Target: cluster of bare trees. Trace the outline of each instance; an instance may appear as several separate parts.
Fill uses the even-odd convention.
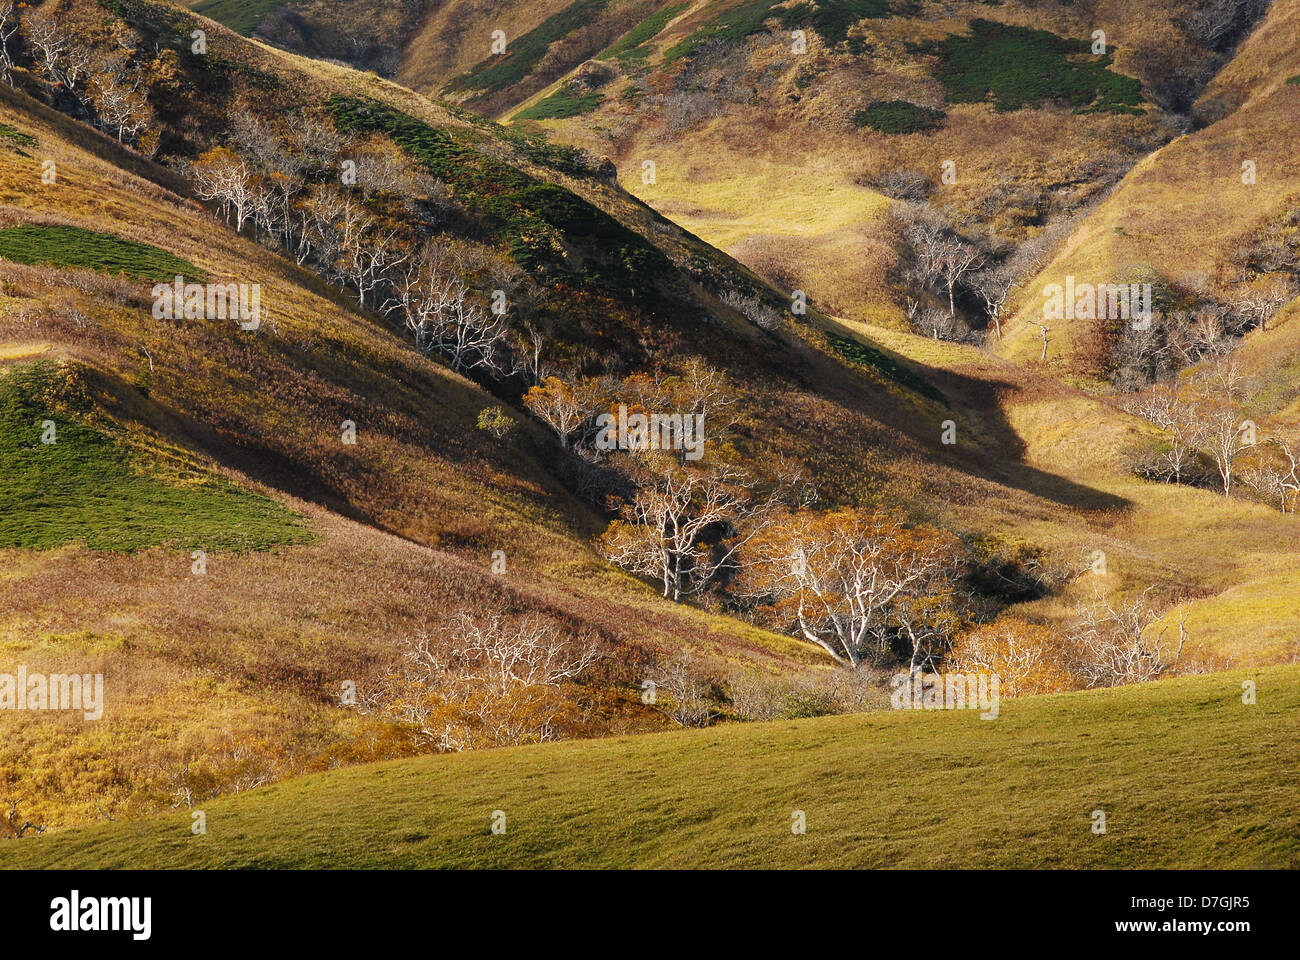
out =
[[[152,57],[143,50],[139,36],[119,22],[101,22],[89,5],[65,4],[50,0],[38,6],[0,0],[0,79],[14,86],[14,66],[9,42],[19,35],[37,72],[59,94],[71,97],[74,103],[121,143],[130,144],[149,157],[157,150],[159,140],[149,96],[151,86],[165,86],[178,61],[173,51],[158,52]]]
[[[376,309],[397,319],[414,337],[418,350],[443,356],[455,370],[495,380],[523,370],[534,380],[541,375],[541,338],[531,327],[518,352],[524,359],[510,363],[511,306],[537,299],[526,276],[506,258],[473,244],[447,242],[425,236],[447,210],[447,191],[389,141],[376,137],[357,142],[339,133],[329,120],[296,113],[275,125],[241,108],[232,114],[228,146],[213,147],[187,166],[185,171],[199,197],[215,204],[238,232],[250,226],[266,243],[279,246],[341,288],[352,291],[359,309]]]
[[[600,646],[589,633],[571,637],[559,624],[536,615],[510,617],[498,614],[459,614],[451,621],[445,637],[425,631],[401,641],[401,661],[362,698],[361,709],[412,728],[417,743],[448,751],[548,741],[561,736],[567,723],[572,721],[570,700],[563,695],[562,687],[575,680],[601,657]]]
[[[1270,0],[1201,0],[1179,17],[1180,26],[1195,40],[1214,51],[1223,51],[1232,46],[1267,10]]]
[[[1300,443],[1293,438],[1280,435],[1259,439],[1255,424],[1242,414],[1242,378],[1236,363],[1229,358],[1215,365],[1201,378],[1162,383],[1128,399],[1124,408],[1163,430],[1163,442],[1138,463],[1138,471],[1149,478],[1176,483],[1197,482],[1202,478],[1201,462],[1212,463],[1218,484],[1225,497],[1231,493],[1234,481],[1241,478],[1266,501],[1277,502],[1283,512],[1294,511],[1300,490],[1296,466]]]
[[[711,427],[710,442],[724,453],[728,448],[726,432],[737,420],[734,393],[725,379],[699,361],[691,361],[675,376],[637,374],[627,378],[568,382],[552,377],[532,389],[524,401],[535,416],[552,428],[563,447],[585,459],[612,467],[626,484],[609,495],[619,514],[597,542],[603,556],[626,571],[657,581],[665,597],[677,602],[709,592],[765,615],[828,652],[838,663],[853,667],[900,651],[914,671],[936,663],[962,620],[965,555],[958,541],[934,528],[907,525],[892,516],[852,510],[826,512],[811,509],[817,495],[798,470],[780,462],[769,463],[762,479],[733,468],[721,454],[691,461],[672,449],[635,448],[608,452],[594,442],[598,417],[614,408],[698,413]]]
[[[943,215],[924,201],[899,203],[894,212],[905,247],[906,265],[905,279],[915,290],[934,294],[941,303],[946,300],[946,314],[941,306],[925,306],[919,297],[908,298],[907,318],[917,332],[940,339],[968,342],[976,339],[972,326],[958,311],[958,295],[964,293],[974,298],[984,311],[984,321],[992,325],[999,338],[1009,296],[1015,281],[1015,272],[1009,264],[999,260],[981,246],[963,237]]]
[[[1152,600],[1153,587],[1137,596],[1118,598],[1099,588],[1076,605],[1074,621],[1063,630],[1013,617],[1000,617],[992,623],[975,625],[956,639],[945,661],[945,668],[960,673],[990,673],[998,676],[1002,692],[1014,696],[1135,683],[1155,679],[1180,664],[1187,639],[1187,606],[1178,606],[1176,620],[1169,610],[1162,611]]]
[[[1222,302],[1207,294],[1199,277],[1188,286],[1173,292],[1157,279],[1162,291],[1157,300],[1171,301],[1164,309],[1157,309],[1147,324],[1124,324],[1114,347],[1111,380],[1121,391],[1132,391],[1174,377],[1181,371],[1198,363],[1218,361],[1230,354],[1244,335],[1255,329],[1266,330],[1271,319],[1295,295],[1289,285],[1279,280],[1244,285],[1232,298]]]
[[[811,500],[813,493],[797,469],[775,461],[761,478],[730,464],[729,431],[739,417],[735,395],[724,376],[698,359],[689,359],[674,374],[648,374],[580,380],[572,384],[552,376],[527,392],[524,405],[554,432],[564,448],[592,467],[592,499],[613,505],[619,515],[597,542],[602,554],[621,569],[659,581],[664,596],[679,603],[725,581],[734,574],[741,549],[777,514],[780,505]]]
[[[457,372],[482,371],[496,378],[505,374],[503,348],[510,328],[507,291],[522,283],[520,271],[504,259],[474,248],[427,243],[391,285],[392,292],[382,309],[399,316],[422,352],[440,352]],[[496,306],[477,303],[465,277],[478,274],[486,277],[501,294]],[[399,266],[405,261],[395,261],[389,268]]]
[[[653,696],[648,698],[652,705],[684,727],[707,727],[717,714],[718,703],[703,660],[695,651],[688,648],[662,660],[650,674],[643,689],[653,691]]]
[[[1176,647],[1172,638],[1165,640],[1171,626],[1149,601],[1150,587],[1142,595],[1127,602],[1115,602],[1105,592],[1097,591],[1091,599],[1078,605],[1076,609],[1077,622],[1070,636],[1076,673],[1087,687],[1105,687],[1151,680],[1161,675],[1180,659],[1186,640],[1186,608],[1181,609],[1177,625]]]
[[[726,290],[721,297],[722,301],[763,330],[774,331],[782,326],[782,314],[773,307],[756,298],[734,290]]]

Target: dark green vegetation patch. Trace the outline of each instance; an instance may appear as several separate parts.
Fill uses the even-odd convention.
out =
[[[448,85],[449,89],[458,91],[473,90],[496,92],[507,88],[519,82],[531,72],[546,54],[551,44],[586,25],[609,5],[610,0],[576,0],[572,4],[547,19],[530,31],[517,38],[507,38],[506,52],[499,55],[492,55],[479,63],[467,73],[453,79]]]
[[[623,59],[643,59],[649,55],[649,49],[643,45],[658,35],[667,25],[673,19],[690,6],[688,2],[667,7],[641,22],[613,44],[600,55],[600,59],[616,58]]]
[[[266,15],[285,5],[284,0],[204,0],[192,7],[194,12],[218,22],[245,36],[250,36]]]
[[[893,381],[943,405],[948,406],[948,400],[935,386],[890,355],[878,349],[832,332],[827,332],[826,337],[831,347],[840,355],[851,363],[874,369]]]
[[[596,91],[586,91],[570,80],[563,84],[555,92],[533,105],[517,113],[513,119],[531,119],[535,120],[568,118],[593,112],[604,99],[603,95]]]
[[[777,18],[785,29],[811,26],[831,46],[846,39],[848,29],[861,20],[885,18],[891,16],[887,0],[819,0],[799,3],[790,8],[772,9],[782,0],[751,0],[745,3],[718,11],[697,30],[666,51],[664,59],[665,65],[692,55],[705,45],[714,42],[735,43],[764,30],[767,19]],[[710,9],[722,8],[722,0],[717,0]]]
[[[537,180],[506,163],[477,150],[460,131],[434,127],[376,101],[335,96],[326,102],[340,130],[359,133],[378,132],[385,134],[423,164],[430,173],[450,186],[457,201],[480,216],[520,266],[553,282],[572,278],[629,297],[652,292],[661,278],[671,272],[671,264],[660,250],[595,206],[562,187]],[[565,244],[583,251],[581,272],[573,275],[562,254]]]
[[[998,111],[1011,111],[1052,101],[1066,101],[1080,112],[1140,113],[1141,87],[1138,80],[1111,71],[1112,54],[1092,55],[1089,44],[1081,39],[1059,37],[1051,32],[975,19],[968,36],[951,35],[941,41],[917,47],[918,51],[938,57],[936,73],[952,103],[977,103],[992,99]]]
[[[207,275],[194,265],[157,248],[109,234],[101,233],[70,226],[48,226],[24,225],[0,230],[0,257],[28,265],[43,264],[58,267],[84,268],[158,282],[172,280],[177,274],[193,280],[202,280]]]
[[[9,140],[17,143],[23,146],[37,146],[37,139],[5,123],[0,123],[0,140]]]
[[[885,134],[926,132],[939,128],[946,115],[943,111],[936,110],[900,100],[875,102],[867,108],[856,112],[852,118],[855,128],[869,127]]]
[[[295,515],[270,499],[251,493],[198,469],[167,464],[165,477],[149,470],[129,446],[72,418],[71,413],[88,411],[89,402],[78,398],[67,374],[48,361],[16,366],[0,373],[0,548],[47,549],[80,542],[91,549],[124,552],[159,546],[216,551],[261,550],[276,544],[306,542],[312,538]]]

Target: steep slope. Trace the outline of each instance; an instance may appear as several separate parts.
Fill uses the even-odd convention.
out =
[[[205,805],[207,835],[194,837],[184,811],[132,825],[103,825],[8,845],[0,864],[7,867],[298,868],[989,868],[1295,868],[1298,773],[1287,752],[1300,726],[1300,671],[1292,667],[1165,681],[1137,688],[1004,701],[999,718],[983,722],[974,711],[932,714],[900,713],[808,720],[400,761],[300,779]],[[1242,705],[1242,683],[1257,683],[1258,704]],[[1105,812],[1105,835],[1091,830],[1097,809]],[[792,834],[793,815],[803,812],[807,833]],[[505,833],[491,830],[496,810],[505,814]]]
[[[151,317],[153,280],[70,266],[67,240],[33,252],[56,266],[3,263],[4,397],[16,397],[20,445],[2,448],[6,485],[49,482],[33,454],[48,418],[73,456],[84,444],[102,458],[77,468],[76,483],[19,504],[18,539],[1,545],[4,670],[103,672],[108,694],[102,721],[5,711],[4,778],[30,814],[55,825],[133,813],[169,803],[174,790],[235,789],[298,770],[411,750],[410,740],[340,705],[343,688],[390,668],[400,637],[435,628],[459,608],[544,613],[620,652],[570,693],[585,733],[666,723],[636,698],[641,675],[657,658],[688,646],[721,663],[795,667],[819,661],[802,645],[724,618],[666,603],[597,559],[588,540],[604,524],[550,472],[555,452],[538,427],[523,421],[508,446],[475,427],[478,412],[499,400],[415,351],[391,327],[359,314],[305,270],[245,239],[183,195],[179,179],[47,107],[7,90],[0,94],[0,120],[25,138],[0,141],[4,231],[92,231],[179,259],[212,281],[256,282],[269,316],[257,331],[242,331],[232,321],[167,321]],[[119,520],[103,505],[105,468],[142,501]],[[284,505],[261,542],[239,541],[264,501]],[[99,529],[140,529],[128,543],[101,543]],[[27,537],[37,524],[56,532],[35,543]],[[505,550],[506,573],[493,572],[494,550]],[[58,170],[54,185],[40,182],[47,160]],[[347,443],[345,420],[356,425],[355,443]],[[208,553],[199,575],[193,550]]]

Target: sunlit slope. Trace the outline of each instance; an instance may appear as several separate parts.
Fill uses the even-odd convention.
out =
[[[1057,503],[1032,505],[1017,498],[973,497],[937,508],[942,521],[957,530],[994,530],[1008,541],[1037,544],[1073,564],[1074,576],[1055,594],[1017,607],[1023,612],[1065,625],[1073,616],[1075,602],[1091,598],[1097,589],[1130,594],[1153,584],[1180,600],[1174,612],[1188,610],[1187,655],[1224,667],[1260,665],[1290,660],[1300,653],[1300,520],[1268,506],[1201,489],[1145,481],[1131,473],[1132,450],[1154,437],[1154,429],[1109,402],[1060,383],[1047,371],[1011,362],[984,351],[845,321],[846,326],[924,366],[951,402],[958,424],[957,447],[996,461],[995,474],[1007,487],[1030,487],[1056,496]],[[1284,314],[1275,330],[1249,337],[1240,352],[1244,368],[1251,370],[1251,391],[1262,396],[1270,386],[1282,399],[1273,422],[1294,424],[1300,417],[1295,397],[1300,385],[1287,357],[1300,328]],[[1105,573],[1090,572],[1097,550],[1105,554]]]
[[[1300,2],[1279,0],[1218,78],[1212,81],[1200,101],[1208,115],[1222,118],[1173,142],[1139,163],[1108,198],[1078,227],[1042,272],[1025,283],[1017,301],[1019,310],[998,350],[1018,359],[1034,363],[1042,353],[1037,328],[1027,321],[1041,317],[1044,287],[1074,277],[1076,283],[1117,283],[1140,271],[1153,270],[1169,281],[1199,279],[1228,300],[1239,279],[1230,264],[1235,250],[1246,243],[1252,231],[1296,206],[1300,187],[1300,163],[1292,146],[1300,129],[1300,86],[1286,81],[1300,74],[1300,49],[1294,41],[1300,25]],[[1072,319],[1054,323],[1048,360],[1062,374],[1086,380],[1105,377],[1116,324],[1103,320]]]
[[[998,719],[982,720],[976,712],[914,713],[901,711],[465,754],[357,767],[289,782],[205,805],[206,835],[194,836],[186,809],[131,825],[105,825],[4,845],[0,864],[11,867],[429,868],[433,867],[830,868],[1295,868],[1300,851],[1300,771],[1293,762],[1293,744],[1300,731],[1300,667],[1189,678],[1114,690],[1003,701]],[[1255,705],[1242,703],[1246,680],[1254,689]],[[800,812],[807,825],[803,835],[791,831]],[[1098,810],[1104,814],[1104,834],[1094,833]]]

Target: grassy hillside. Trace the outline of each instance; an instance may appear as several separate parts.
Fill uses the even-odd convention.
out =
[[[44,362],[0,369],[0,473],[6,480],[0,499],[0,548],[47,549],[76,541],[95,551],[132,551],[162,544],[209,550],[267,549],[270,545],[307,539],[290,514],[272,501],[243,492],[217,477],[187,467],[174,451],[162,452],[178,463],[150,462],[145,451],[132,451],[119,440],[73,418],[84,417],[88,410],[79,408],[75,375]]]
[[[40,102],[3,88],[0,120],[23,137],[0,140],[0,236],[12,244],[0,270],[0,356],[6,441],[0,448],[6,494],[21,498],[19,513],[7,511],[0,557],[0,670],[73,668],[106,674],[109,694],[103,721],[85,725],[63,716],[4,713],[0,760],[6,792],[16,789],[28,814],[55,825],[164,809],[186,768],[215,790],[413,749],[409,735],[369,721],[338,702],[344,681],[362,684],[392,663],[398,642],[461,608],[541,613],[621,651],[568,693],[579,734],[659,728],[671,722],[638,702],[639,678],[660,659],[689,647],[723,671],[734,666],[818,668],[820,657],[793,641],[722,616],[665,603],[648,587],[605,566],[589,544],[604,522],[556,478],[552,443],[525,416],[509,446],[476,427],[479,412],[502,400],[413,349],[403,335],[292,262],[235,232],[184,194],[184,181]],[[247,76],[271,66],[320,107],[333,93],[391,96],[470,137],[476,130],[415,97],[336,68],[322,68],[240,43],[214,28],[211,59],[192,64],[201,83],[242,55]],[[161,321],[151,315],[150,276],[177,270],[217,282],[257,282],[269,315],[257,331],[219,320]],[[595,213],[557,185],[548,195],[569,213]],[[58,163],[58,184],[34,191],[46,158]],[[59,442],[47,448],[38,442],[45,419],[54,421]],[[59,390],[30,387],[57,369]],[[538,188],[547,169],[520,160]],[[206,570],[196,575],[191,552],[208,550]],[[491,569],[497,549],[506,550],[507,573]],[[344,421],[356,424],[356,444],[344,442]]]
[[[1296,868],[1300,818],[1300,778],[1291,749],[1300,728],[1300,667],[1189,678],[1118,690],[1004,701],[998,719],[984,722],[975,714],[890,712],[428,758],[354,768],[291,781],[204,806],[207,835],[192,836],[187,809],[137,823],[105,825],[4,845],[0,862],[5,867],[477,868],[1007,868]],[[1255,681],[1258,704],[1242,704],[1242,685]],[[1095,810],[1105,812],[1105,835],[1091,832]],[[795,810],[806,815],[806,834],[791,832]],[[505,814],[505,834],[491,833],[494,810]]]
[[[1285,81],[1300,69],[1300,53],[1293,40],[1300,21],[1300,2],[1278,0],[1222,73],[1210,83],[1197,104],[1203,122],[1214,121],[1178,139],[1143,160],[1075,230],[1053,260],[1025,282],[1018,314],[999,351],[1026,361],[1034,356],[1036,328],[1027,322],[1041,314],[1043,287],[1072,275],[1082,282],[1108,282],[1139,266],[1171,282],[1198,283],[1227,301],[1243,291],[1250,276],[1237,271],[1234,261],[1239,251],[1250,246],[1264,225],[1296,215],[1298,166],[1289,144],[1300,129],[1300,90]],[[1113,326],[1101,321],[1078,320],[1059,324],[1050,359],[1062,375],[1097,381],[1106,376],[1115,334]]]
[[[1030,170],[1039,193],[1088,203],[1153,135],[1148,101],[1132,115],[1131,51],[1094,59],[1075,44],[1083,22],[1068,12],[1043,20],[1060,42],[1013,31],[1031,17],[1016,4],[980,13],[1006,17],[1005,37],[1076,66],[1066,86],[1040,95],[970,69],[950,104],[934,58],[970,67],[971,18],[928,21],[861,5],[868,27],[802,9],[836,44],[813,35],[814,75],[784,57],[785,44],[750,31],[758,5],[622,3],[559,58],[556,35],[522,78],[478,53],[453,69],[466,103],[508,74],[493,96],[516,107],[593,96],[566,58],[592,43],[615,72],[593,110],[550,128],[593,148],[621,142],[622,190],[593,158],[348,68],[302,58],[212,26],[206,57],[184,54],[192,20],[177,7],[138,0],[103,0],[153,49],[178,53],[153,106],[163,135],[157,164],[22,91],[43,92],[21,68],[19,92],[0,92],[0,360],[4,419],[30,431],[48,418],[75,444],[41,460],[30,435],[0,445],[5,479],[37,501],[42,523],[0,526],[0,665],[102,670],[113,694],[99,724],[6,715],[0,785],[18,784],[29,814],[61,827],[166,810],[193,780],[220,795],[294,775],[415,752],[409,733],[339,705],[342,684],[385,677],[406,638],[441,630],[456,612],[545,615],[573,634],[592,633],[606,657],[564,692],[573,737],[660,730],[673,723],[639,701],[642,678],[684,650],[699,656],[716,692],[736,670],[769,676],[827,675],[830,663],[815,647],[722,612],[664,602],[650,584],[615,571],[592,547],[610,514],[576,492],[563,450],[519,405],[522,377],[484,387],[414,349],[409,334],[285,254],[241,234],[190,195],[183,163],[233,138],[234,114],[249,106],[263,123],[311,121],[436,177],[448,201],[419,231],[478,251],[536,297],[528,317],[544,333],[546,363],[567,377],[642,374],[695,355],[726,376],[741,411],[733,446],[742,465],[796,464],[816,480],[822,506],[894,507],[963,536],[992,571],[1035,562],[1066,571],[1051,589],[1014,596],[1013,612],[1061,631],[1097,585],[1129,597],[1148,589],[1187,614],[1186,670],[1245,668],[1294,661],[1300,651],[1300,516],[1200,489],[1151,483],[1132,475],[1131,450],[1154,441],[1154,430],[1046,365],[1022,362],[1014,323],[1003,354],[899,331],[896,235],[878,173],[957,155],[961,176],[943,205],[957,215],[1001,195],[1010,232],[1034,232],[1062,211],[1003,189]],[[224,321],[163,321],[152,317],[149,280],[178,270],[215,281],[257,281],[270,314],[255,332]],[[1242,347],[1262,423],[1298,423],[1294,309]],[[852,122],[856,111],[899,101],[905,80],[929,90],[930,132],[888,133]],[[510,37],[551,37],[561,5],[505,8]],[[505,407],[519,424],[505,443],[478,427],[488,407]],[[79,402],[24,387],[54,365]],[[795,283],[807,284],[815,309],[798,320],[787,310]],[[778,314],[764,327],[733,305],[739,293]],[[1279,101],[1258,98],[1185,142]],[[1224,75],[1223,94],[1256,90],[1249,72]],[[191,548],[213,548],[207,573],[192,574]],[[1107,573],[1083,574],[1082,558],[1106,552]],[[775,287],[704,241],[743,254]],[[37,188],[45,159],[58,163],[58,183]],[[673,86],[682,78],[710,86],[702,100]],[[744,732],[718,731],[719,744],[744,744]],[[905,112],[871,112],[892,130]],[[1118,152],[1093,171],[1099,142]],[[654,182],[641,181],[642,161],[657,161]],[[506,551],[507,573],[492,570],[495,550]],[[779,247],[804,265],[764,258]]]

